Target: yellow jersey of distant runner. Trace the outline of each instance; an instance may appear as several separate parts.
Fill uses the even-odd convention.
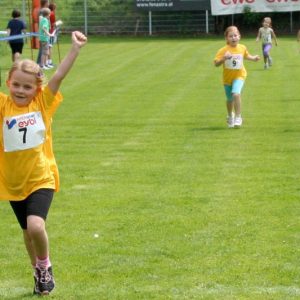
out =
[[[23,200],[28,197],[31,193],[41,188],[49,188],[59,191],[59,175],[57,166],[53,152],[51,125],[53,116],[57,108],[62,101],[62,96],[59,92],[54,96],[49,88],[46,87],[38,92],[28,106],[22,107],[18,107],[13,101],[10,96],[0,93],[0,123],[1,123],[0,138],[0,200],[9,200],[18,201]]]
[[[232,47],[229,45],[224,46],[223,48],[219,49],[216,55],[215,60],[219,60],[223,58],[226,52],[230,52],[232,55],[231,59],[227,59],[223,64],[223,83],[226,85],[232,85],[232,82],[236,79],[240,79],[245,80],[247,76],[247,74],[246,70],[244,66],[244,58],[248,57],[249,53],[247,49],[244,45],[240,44],[239,43],[236,47]]]

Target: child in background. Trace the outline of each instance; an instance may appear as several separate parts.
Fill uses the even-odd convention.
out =
[[[12,18],[8,23],[7,28],[7,32],[9,36],[19,35],[23,33],[25,33],[26,26],[23,20],[20,19],[21,15],[20,11],[18,9],[14,9],[12,12]],[[13,62],[20,58],[23,49],[24,43],[23,37],[19,39],[11,40],[10,39],[9,43],[12,53],[12,60]]]
[[[239,30],[236,26],[229,26],[225,31],[225,37],[227,45],[218,50],[214,60],[215,67],[223,65],[223,82],[227,99],[226,108],[227,106],[227,124],[229,128],[238,128],[242,126],[241,107],[241,93],[247,74],[244,64],[244,59],[252,61],[257,61],[260,59],[258,55],[250,55],[247,49],[244,45],[239,44],[240,38],[241,38]]]
[[[42,11],[44,8],[48,8],[49,6],[49,0],[40,0],[40,8],[38,12],[38,24],[43,16],[42,15]],[[41,41],[39,41],[39,46],[37,60],[37,62],[40,66],[41,64],[41,60],[42,52],[41,45]]]
[[[80,52],[80,48],[86,44],[87,38],[81,33],[76,31],[72,33],[72,47],[48,83],[46,87],[42,87],[43,79],[43,73],[39,65],[30,60],[17,60],[13,65],[8,74],[7,85],[10,95],[0,94],[0,120],[2,128],[0,132],[0,200],[10,201],[11,206],[23,231],[24,242],[34,271],[34,294],[47,295],[52,291],[55,285],[49,253],[49,246],[45,223],[52,200],[54,192],[59,190],[59,181],[58,170],[52,148],[52,140],[51,125],[53,116],[62,99],[59,88],[63,80],[69,72]]]
[[[270,55],[270,51],[272,47],[272,39],[274,39],[275,44],[277,47],[277,39],[273,29],[272,28],[272,23],[271,18],[267,17],[265,17],[262,24],[263,26],[259,28],[256,40],[258,42],[261,38],[262,42],[262,48],[264,60],[264,69],[266,69],[271,66],[272,66],[272,59]]]
[[[39,35],[41,51],[41,61],[40,65],[43,70],[47,70],[53,67],[53,66],[46,65],[48,60],[49,54],[49,43],[51,34],[50,33],[50,23],[49,19],[50,13],[51,12],[49,8],[44,8],[41,10],[42,16],[42,18],[40,18],[39,25]]]
[[[50,24],[50,35],[49,46],[49,54],[47,64],[49,66],[54,66],[52,60],[52,50],[54,42],[54,36],[56,27],[55,22],[56,24],[56,17],[55,13],[56,9],[56,5],[55,3],[51,3],[49,4],[50,14],[49,18]]]

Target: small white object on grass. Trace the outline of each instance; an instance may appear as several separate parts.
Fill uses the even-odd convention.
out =
[[[94,236],[94,238],[98,238],[99,236],[99,234],[95,233]]]

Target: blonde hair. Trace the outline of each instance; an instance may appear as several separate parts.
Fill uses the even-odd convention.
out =
[[[240,36],[240,33],[237,27],[235,26],[230,26],[228,27],[227,27],[224,33],[224,36],[227,37],[229,33],[229,32],[233,31],[237,31]]]
[[[44,7],[46,8],[42,8],[40,11],[42,16],[44,17],[48,17],[50,15],[51,11],[48,7]]]
[[[22,60],[18,60],[14,62],[11,68],[8,73],[8,80],[10,80],[12,76],[13,72],[14,72],[18,70],[28,74],[32,75],[36,78],[36,82],[38,87],[42,87],[43,84],[45,79],[44,75],[39,65],[33,61],[29,59],[24,59]]]

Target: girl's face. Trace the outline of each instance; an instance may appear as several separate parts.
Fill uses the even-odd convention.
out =
[[[37,93],[38,88],[37,83],[35,76],[24,72],[20,70],[15,70],[12,74],[10,79],[7,81],[7,85],[9,89],[11,97],[17,106],[22,107],[27,106],[32,100]]]
[[[270,27],[270,22],[266,21],[263,21],[263,27],[267,28]]]
[[[239,43],[240,39],[240,35],[238,31],[236,30],[232,30],[227,33],[226,38],[227,44],[228,44],[233,47],[234,47]]]

